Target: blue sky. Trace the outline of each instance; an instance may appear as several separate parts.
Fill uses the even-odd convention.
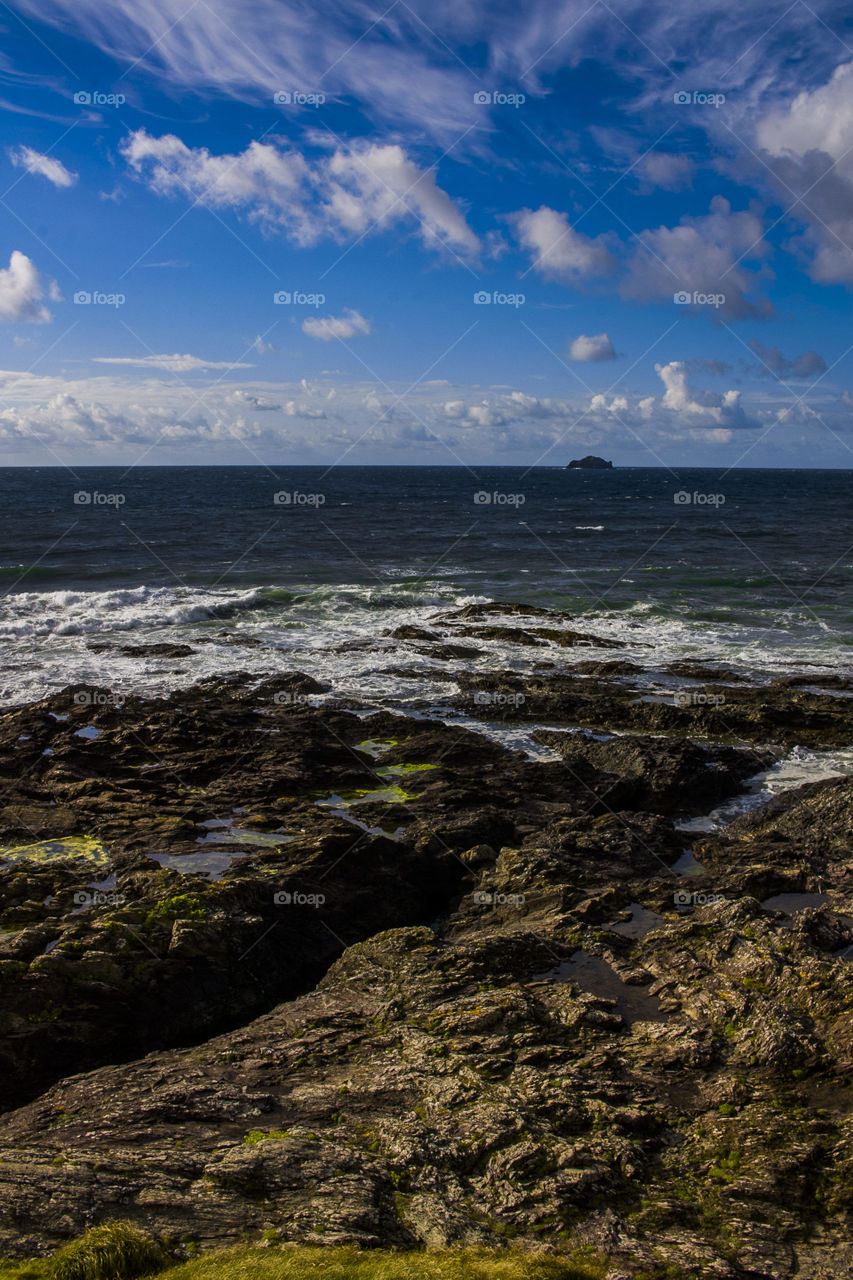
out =
[[[853,14],[841,4],[687,3],[498,2],[294,3],[284,0],[20,0],[3,11],[0,100],[5,126],[0,161],[0,463],[11,464],[173,462],[564,463],[581,452],[599,452],[623,465],[853,466],[853,339],[848,322],[853,261]]]

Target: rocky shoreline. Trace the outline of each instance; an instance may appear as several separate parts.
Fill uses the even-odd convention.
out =
[[[249,1239],[402,1247],[508,1243],[548,1251],[588,1244],[610,1260],[610,1276],[835,1277],[853,1265],[853,1010],[848,953],[853,944],[853,780],[841,775],[784,792],[718,830],[689,831],[689,821],[728,801],[796,747],[826,752],[850,747],[853,682],[823,673],[762,682],[699,662],[674,664],[652,677],[567,616],[519,606],[473,605],[397,635],[402,667],[411,648],[444,664],[458,691],[443,708],[376,709],[295,671],[264,679],[238,673],[153,700],[80,685],[0,715],[0,1030],[0,1256],[40,1257],[101,1220],[125,1218],[182,1251]],[[497,634],[536,663],[476,677],[453,663]],[[496,740],[494,724],[525,732],[541,759]]]

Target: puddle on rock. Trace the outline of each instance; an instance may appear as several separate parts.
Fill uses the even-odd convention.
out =
[[[201,827],[210,828],[204,836],[197,837],[197,844],[211,844],[219,846],[225,844],[266,848],[276,848],[292,841],[294,837],[288,835],[283,832],[265,832],[232,825],[233,820],[210,820],[196,825]]]
[[[625,937],[633,939],[640,939],[653,930],[662,926],[666,923],[662,916],[636,902],[628,905],[632,915],[630,920],[618,922],[604,926],[610,931]]]
[[[826,904],[829,900],[828,895],[789,892],[778,894],[766,899],[761,903],[762,909],[769,911],[781,911],[788,915],[793,915],[807,909],[819,907]]]
[[[318,807],[337,810],[357,804],[369,803],[388,804],[404,804],[416,798],[397,785],[392,785],[382,788],[349,790],[339,794],[335,793],[327,797],[314,801]]]
[[[211,849],[202,851],[177,855],[150,853],[148,856],[162,867],[175,870],[183,874],[200,874],[217,880],[235,861],[247,855],[242,851]]]
[[[660,1001],[644,988],[628,984],[622,981],[607,962],[584,951],[580,950],[544,974],[538,975],[538,979],[560,983],[573,982],[592,995],[615,1002],[617,1012],[628,1026],[644,1021],[664,1021],[666,1016],[660,1009]]]
[[[95,725],[88,725],[74,732],[74,736],[89,741],[94,741],[100,736],[101,732]]]
[[[677,861],[672,865],[671,870],[680,875],[689,877],[694,876],[699,876],[705,874],[706,868],[697,861],[693,853],[692,849],[687,849]]]
[[[0,865],[28,861],[51,863],[69,859],[82,859],[100,866],[109,864],[109,854],[100,841],[88,836],[67,836],[26,845],[0,847]]]

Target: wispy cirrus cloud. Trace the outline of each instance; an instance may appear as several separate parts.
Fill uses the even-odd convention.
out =
[[[253,368],[252,364],[227,361],[208,361],[192,355],[175,353],[170,355],[166,354],[154,354],[143,357],[92,357],[94,363],[158,369],[174,373],[188,373],[219,369]]]
[[[18,148],[10,150],[9,155],[11,162],[17,167],[22,167],[32,174],[42,176],[58,188],[69,188],[77,181],[78,174],[70,171],[57,159],[48,155],[38,152],[27,146],[22,146]]]

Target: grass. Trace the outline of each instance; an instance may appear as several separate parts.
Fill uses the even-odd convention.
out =
[[[354,1247],[315,1247],[301,1246],[241,1247],[213,1252],[175,1266],[152,1239],[126,1223],[116,1222],[92,1229],[48,1259],[17,1263],[0,1261],[0,1280],[129,1280],[158,1273],[158,1280],[602,1280],[607,1267],[584,1251],[585,1261],[508,1250],[462,1249],[401,1253],[379,1250],[361,1251]]]

